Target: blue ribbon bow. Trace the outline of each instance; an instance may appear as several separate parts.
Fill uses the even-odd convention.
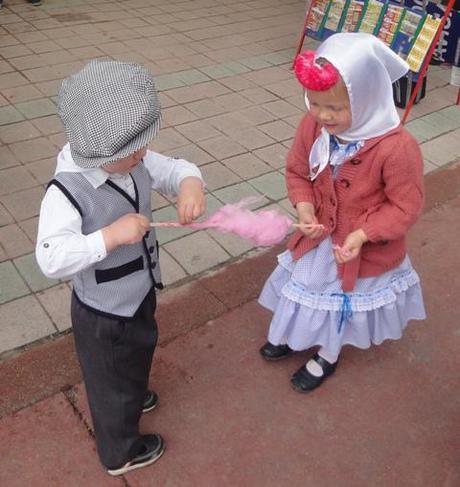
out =
[[[348,294],[344,293],[335,293],[331,296],[339,296],[343,298],[341,307],[340,312],[341,312],[339,321],[338,326],[338,333],[340,333],[342,329],[344,324],[351,318],[353,314],[351,306],[351,300]]]

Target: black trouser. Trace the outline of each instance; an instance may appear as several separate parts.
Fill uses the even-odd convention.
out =
[[[101,316],[84,307],[73,293],[71,307],[71,315],[76,349],[82,371],[95,432],[98,454],[103,465],[108,468],[118,468],[137,455],[135,450],[140,438],[139,429],[139,422],[148,385],[148,381],[154,349],[157,342],[158,332],[154,314],[156,303],[155,293],[153,289],[143,301],[133,320],[127,321]]]

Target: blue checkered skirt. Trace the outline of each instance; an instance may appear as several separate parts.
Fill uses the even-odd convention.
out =
[[[353,292],[344,294],[341,288],[341,281],[337,275],[337,270],[332,248],[332,242],[330,237],[295,262],[290,251],[286,251],[278,256],[278,265],[266,282],[259,298],[259,303],[273,312],[268,335],[269,342],[275,345],[287,343],[294,350],[305,350],[316,345],[324,347],[334,354],[338,354],[344,344],[350,344],[363,349],[369,348],[373,344],[380,344],[387,339],[399,339],[409,320],[415,319],[422,320],[426,317],[419,278],[407,255],[397,268],[375,277],[357,279]]]

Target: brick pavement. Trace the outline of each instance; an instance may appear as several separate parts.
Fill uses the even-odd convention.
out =
[[[207,183],[209,210],[248,195],[264,195],[261,205],[273,205],[290,212],[283,181],[283,162],[297,123],[304,110],[301,90],[289,69],[304,9],[304,1],[259,0],[248,2],[230,0],[220,3],[213,1],[136,0],[120,2],[69,0],[45,0],[42,7],[35,9],[22,0],[6,0],[0,18],[0,360],[29,344],[66,332],[70,326],[68,312],[69,283],[45,279],[38,270],[33,254],[39,207],[46,183],[52,176],[57,152],[65,140],[60,122],[56,114],[56,96],[62,78],[78,69],[89,59],[100,56],[143,63],[155,73],[164,111],[164,126],[152,149],[188,159],[200,165]],[[429,73],[427,98],[414,108],[408,127],[421,143],[427,173],[439,169],[460,157],[460,110],[454,105],[457,89],[449,85],[450,70],[432,66]],[[165,229],[160,232],[162,266],[166,285],[179,285],[243,257],[254,250],[249,244],[231,235],[222,235],[212,232]],[[154,195],[155,219],[174,219],[174,199]]]

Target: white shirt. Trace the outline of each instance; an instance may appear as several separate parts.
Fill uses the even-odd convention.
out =
[[[82,220],[80,214],[59,188],[53,185],[47,190],[41,205],[36,250],[36,259],[42,271],[47,277],[58,279],[70,276],[105,258],[107,254],[101,230],[86,235],[82,234]],[[195,165],[182,159],[173,159],[148,150],[143,160],[144,164],[152,179],[152,189],[165,194],[174,195],[178,193],[180,184],[183,179],[190,176],[202,179],[200,171]],[[111,174],[100,168],[92,169],[84,169],[76,165],[71,156],[69,144],[66,144],[58,156],[57,167],[55,173],[64,172],[81,172],[94,188],[100,187],[108,178],[133,197],[135,196],[133,181],[129,174]]]

